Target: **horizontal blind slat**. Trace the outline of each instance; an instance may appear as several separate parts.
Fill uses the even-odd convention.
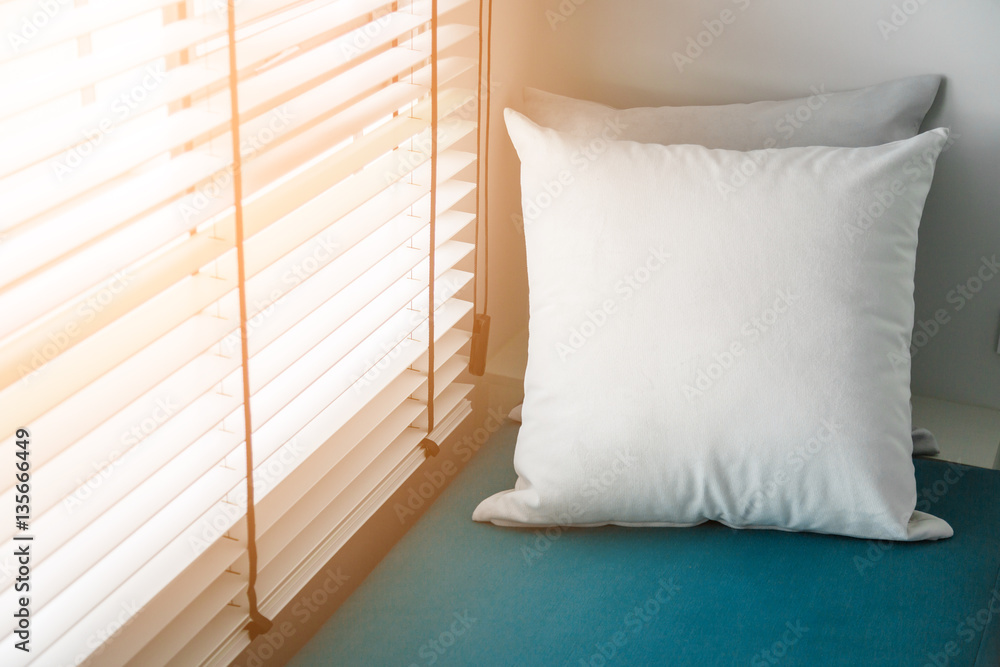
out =
[[[182,398],[191,387],[194,397],[236,369],[235,302],[230,300],[230,316],[228,322],[217,317],[202,317],[184,324],[176,332],[178,352],[171,353],[165,337],[140,354],[148,357],[146,361],[136,358],[112,373],[122,376],[128,385],[117,386],[110,375],[102,377],[99,383],[88,389],[93,398],[100,396],[108,397],[100,409],[71,410],[72,404],[89,401],[86,395],[74,396],[74,400],[36,423],[39,432],[44,433],[50,446],[37,456],[34,463],[44,480],[48,463],[84,434],[90,442],[106,444],[100,451],[88,445],[78,456],[94,456],[96,461],[105,460],[115,452],[111,443],[117,434],[122,434],[121,441],[126,444],[125,432],[131,426],[144,420],[161,401],[167,401],[173,410],[185,407],[190,399]],[[255,310],[252,317],[251,354],[256,357],[258,352],[295,328],[310,326],[307,319],[333,324],[354,311],[345,310],[346,299],[358,300],[342,290],[349,286],[351,278],[344,278],[339,263],[335,261],[309,278],[321,281],[324,291],[309,290],[307,300],[297,299],[287,304],[281,301],[270,304],[254,298]],[[378,248],[379,236],[367,238],[362,245],[351,248],[342,259],[355,261],[361,257],[354,251],[364,251],[370,258],[366,262],[378,261],[385,267],[378,270],[386,277],[369,289],[360,285],[352,290],[365,289],[374,297],[382,293],[392,280],[415,268],[420,261],[420,253],[401,249],[388,255]],[[171,365],[189,363],[190,356],[178,357],[195,335],[205,340],[196,350],[207,350],[192,375],[175,377],[151,394],[144,404],[114,425],[104,428],[100,423],[121,411],[146,387],[152,388],[170,373]],[[449,212],[442,215],[441,246],[472,221],[471,214]],[[409,229],[403,228],[396,241],[426,224],[417,218]],[[273,318],[265,311],[280,307],[282,318]],[[209,348],[218,342],[225,344],[218,354]],[[13,439],[3,442],[3,449],[13,451]],[[148,361],[165,366],[163,371],[154,371]],[[13,488],[5,483],[2,498],[7,498]],[[200,377],[201,390],[191,382]],[[135,384],[141,376],[144,385]],[[305,342],[298,339],[296,348]]]
[[[147,112],[156,108],[144,100],[145,114],[125,113],[126,122],[120,126],[112,120],[120,114],[113,102],[112,111],[98,120],[98,129],[88,127],[84,136],[69,134],[76,140],[65,152],[26,168],[21,164],[41,152],[56,139],[33,143],[29,151],[8,153],[15,157],[4,171],[20,166],[19,172],[0,181],[0,204],[7,212],[3,226],[8,230],[191,141],[195,148],[214,138],[223,151],[229,128],[229,109],[223,104],[226,93],[221,91],[205,103],[177,111],[163,119]],[[281,126],[288,125],[290,115],[296,124],[303,124],[322,110],[331,111],[329,84],[340,80],[330,80],[328,73],[337,69],[329,60],[343,60],[346,67],[355,56],[343,54],[343,45],[336,41],[264,72],[246,82],[241,104],[241,117],[245,136],[252,137],[261,130],[252,127],[255,119],[297,99],[295,105],[281,111]],[[405,13],[395,13],[390,29],[380,30],[378,38],[361,53],[388,43],[422,23],[421,19]],[[392,60],[379,57],[359,63],[373,84],[390,79],[402,70],[394,69]],[[174,91],[185,86],[172,86],[174,73],[158,70],[148,86],[155,93],[161,86]],[[467,36],[468,31],[446,31],[447,46]],[[343,87],[336,87],[331,92],[342,95]],[[164,92],[159,98],[169,98]]]
[[[28,294],[17,306],[28,320],[85,289],[120,271],[177,236],[195,228],[198,223],[231,205],[231,198],[216,198],[206,205],[206,195],[231,185],[231,165],[226,157],[192,152],[90,199],[83,204],[22,231],[14,230],[0,249],[0,258],[17,248],[19,261],[0,262],[0,307],[10,307],[18,293]],[[303,131],[310,124],[300,115],[281,119],[289,123],[281,132],[295,136],[287,143],[279,139],[262,147],[244,166],[244,193],[252,197],[269,184],[316,156],[318,147],[334,145],[362,130],[371,117],[382,117],[408,104],[414,93],[407,84],[392,84],[326,121]],[[75,281],[52,280],[42,268],[59,259],[59,273],[93,277]],[[469,68],[469,62],[451,59],[441,65],[447,79]],[[157,209],[160,204],[198,184],[199,191]],[[123,223],[152,208],[153,212],[122,229]],[[0,322],[0,338],[10,331],[15,322]],[[89,221],[86,225],[75,224],[81,219]],[[142,200],[132,194],[142,192]],[[31,278],[21,278],[32,272]]]
[[[392,418],[398,412],[405,417],[414,414],[407,397],[426,380],[416,373],[404,373],[386,387],[377,399],[369,402],[341,429],[329,437],[329,441],[357,442],[381,422]],[[160,622],[186,615],[186,609],[193,604],[198,604],[203,588],[194,585],[204,567],[202,559],[211,558],[213,563],[218,563],[218,548],[225,545],[226,540],[216,540],[177,580],[172,584],[150,601],[147,611]],[[129,660],[139,649],[146,658],[160,655],[169,647],[175,650],[184,642],[171,634],[172,627],[168,626],[153,640],[153,631],[147,634],[147,640],[117,641],[107,650],[113,657],[121,651]],[[282,489],[284,485],[260,499],[262,504],[272,503],[271,498]],[[300,475],[313,467],[298,465],[291,475]],[[217,569],[219,573],[241,554],[231,555],[224,566]],[[148,664],[145,659],[139,659],[135,664]],[[336,454],[324,448],[327,456]],[[386,406],[395,406],[389,413]]]
[[[83,503],[78,493],[67,498],[49,488],[73,489],[72,479],[52,480],[49,466],[43,466],[35,476],[44,492],[36,502],[36,527],[58,537],[36,551],[36,563],[43,562],[48,552],[83,529],[87,517],[95,518],[110,510],[109,506],[170,459],[170,452],[194,440],[182,438],[177,428],[190,429],[201,422],[207,428],[223,415],[239,407],[239,396],[224,398],[208,392],[211,388],[220,384],[238,385],[236,359],[221,360],[209,355],[205,357],[227,374],[200,380],[203,388],[194,390],[205,394],[190,405],[168,399],[166,405],[177,413],[167,415],[165,422],[144,438],[142,451],[147,458],[154,457],[144,467],[144,473],[134,469],[135,455],[119,460],[110,452],[85,451],[78,443],[55,461],[57,475],[72,460],[85,460],[90,456],[106,456],[105,461],[117,461],[106,476],[115,471],[115,479],[102,485],[100,497]],[[323,347],[331,348],[331,335],[318,339],[309,320],[284,333],[280,346],[272,345],[253,357],[255,401],[262,395],[280,395],[286,400],[295,393],[286,382],[274,386],[273,380],[287,373],[295,365],[317,372],[307,356]],[[354,346],[382,321],[399,312],[421,292],[416,281],[403,281],[380,293],[361,309],[357,306],[346,312],[340,302],[331,301],[311,318],[314,323],[328,322],[333,332],[342,339],[344,335],[353,336]],[[466,283],[466,275],[456,282],[457,273],[448,278],[448,269],[469,252],[469,245],[446,241],[454,247],[444,248],[438,275],[444,278],[444,289]],[[260,409],[260,424],[265,423],[269,410]],[[204,372],[206,364],[198,364],[192,368]],[[300,330],[307,336],[288,337]],[[5,539],[13,534],[4,528]],[[99,434],[95,434],[94,443],[100,443]],[[364,321],[364,326],[359,329],[357,323]],[[359,377],[364,368],[353,374]],[[14,493],[11,488],[3,496]]]
[[[213,466],[239,447],[242,436],[239,422],[240,404],[237,400],[226,430],[214,429],[161,465],[153,475],[128,495],[127,501],[115,505],[99,515],[88,527],[86,532],[72,537],[56,553],[49,553],[49,544],[38,544],[33,561],[38,580],[33,592],[33,609],[44,611],[50,601],[80,580],[94,576],[95,568],[104,572],[98,581],[109,581],[108,577],[125,575],[132,552],[146,553],[176,530],[181,517],[198,510],[228,476],[231,487],[240,477],[232,478],[239,462],[229,462],[233,466],[222,469]],[[364,346],[373,347],[373,340],[362,336],[363,345],[346,346],[353,352],[323,364],[319,377],[309,377],[307,389],[297,392],[278,392],[279,402],[254,411],[260,415],[260,426],[256,428],[259,457],[269,456],[281,444],[293,440],[297,431],[333,406],[362,403],[394,379],[392,372],[363,387],[363,392],[346,392],[344,365],[350,366],[350,355],[366,356]],[[466,302],[450,302],[442,306],[445,321],[459,317],[466,312]],[[158,512],[152,520],[135,515],[135,506]],[[0,593],[0,603],[15,594],[11,590]],[[394,367],[397,374],[404,366],[400,360]],[[333,415],[344,414],[335,409]]]
[[[164,24],[155,35],[146,34],[141,37],[99,52],[76,58],[46,76],[15,78],[17,61],[0,64],[0,76],[16,82],[9,87],[11,96],[0,110],[0,120],[22,113],[44,103],[122,73],[145,66],[167,56],[181,52],[213,39],[217,41],[216,51],[223,48],[227,25],[226,13],[211,11],[200,16]],[[263,62],[304,40],[312,38],[386,5],[387,0],[340,0],[323,4],[318,2],[315,11],[282,23],[272,29],[241,39],[237,46],[241,66]],[[273,12],[284,4],[283,0],[257,0],[246,5],[244,22]]]
[[[117,2],[93,2],[87,5],[63,8],[50,14],[46,12],[47,19],[40,29],[35,22],[42,23],[34,14],[38,8],[37,2],[11,3],[10,15],[19,15],[23,18],[19,26],[20,30],[12,33],[15,37],[8,36],[8,40],[0,41],[0,64],[17,59],[38,50],[48,48],[57,43],[85,36],[92,32],[150,11],[176,4],[177,0],[131,0],[127,3]],[[29,25],[36,29],[31,30]]]
[[[405,477],[397,478],[392,485],[385,484],[406,457],[417,449],[427,432],[411,428],[383,449],[317,516],[308,526],[292,539],[259,575],[260,590],[269,592],[262,605],[263,611],[272,615],[280,611],[281,597],[277,594],[282,583],[290,578],[289,574],[301,567],[306,559],[303,554],[311,554],[320,551],[333,551],[346,542],[378,506],[378,501],[385,498],[405,481]],[[437,406],[444,416],[457,409],[458,404],[471,392],[472,385],[452,384]],[[198,642],[193,642],[178,654],[179,661],[172,664],[185,664],[197,656]],[[240,635],[240,626],[229,621],[224,627],[244,646],[250,642]],[[206,629],[201,646],[214,644],[220,631],[216,628]],[[422,450],[418,455],[418,460],[423,458]]]
[[[193,97],[195,104],[204,104],[206,97],[223,97],[228,80],[227,54],[223,51],[213,51],[194,58],[183,64],[156,72],[156,76],[136,84],[143,89],[111,93],[93,103],[63,115],[57,127],[53,127],[50,118],[25,119],[19,132],[15,135],[0,138],[0,176],[4,176],[78,145],[94,141],[90,136],[95,135],[102,140],[115,138],[119,133],[118,126],[127,126],[151,112]],[[334,72],[329,63],[323,64],[324,57],[337,54],[344,59],[344,65],[355,60],[354,67],[365,67],[368,75],[380,80],[379,66],[362,57],[391,40],[372,41],[356,48],[346,49],[342,35],[291,60],[292,67],[283,64],[276,68],[268,68],[259,76],[252,67],[248,73],[248,84],[265,79],[286,87],[290,82],[282,81],[274,75],[284,71],[298,72],[302,83]],[[243,43],[248,55],[257,60],[269,58],[276,54],[254,47],[260,36]],[[249,98],[241,101],[241,116],[253,117],[250,107],[261,102],[248,104],[254,97],[261,98],[261,91],[248,90]],[[408,13],[399,13],[397,21],[417,27],[423,24],[421,18]],[[366,34],[364,26],[346,34],[357,41],[357,36]],[[212,106],[228,112],[227,106],[221,102]],[[385,3],[368,0],[368,8]],[[421,56],[419,49],[405,48],[414,55]],[[455,40],[450,30],[443,34],[451,41]],[[400,47],[392,50],[400,53],[405,49]]]
[[[92,320],[76,323],[73,311],[55,317],[36,326],[0,351],[0,387],[4,387],[21,420],[30,420],[45,412],[45,408],[73,393],[89,380],[89,376],[74,376],[76,382],[52,386],[45,375],[31,384],[16,386],[17,391],[10,391],[29,366],[33,352],[50,341],[48,335],[52,331],[65,331],[67,326],[74,326],[75,337],[67,340],[57,355],[63,354],[97,331],[127,313],[138,310],[151,303],[150,296],[161,292],[171,286],[175,280],[207,264],[232,249],[233,237],[222,224],[220,229],[204,231],[171,253],[160,257],[136,272],[126,287]],[[341,208],[351,209],[359,205],[386,186],[381,177],[397,180],[424,161],[411,166],[390,155],[380,160],[384,166],[372,168],[378,175],[369,180],[368,189],[358,188],[355,182],[346,183],[354,187],[345,193],[323,187],[307,205],[329,211],[328,198]],[[269,220],[280,220],[293,210],[310,210],[290,203],[301,199],[284,200],[277,197],[278,189],[247,207],[248,237],[263,229]],[[129,347],[115,351],[119,358],[145,345],[148,340],[158,338],[163,330],[163,323],[158,331],[147,330],[128,339]],[[10,416],[0,415],[0,433],[12,433],[16,427]],[[200,302],[210,302],[225,292],[218,290],[201,290],[198,295]],[[424,120],[404,118],[400,126],[419,129]],[[343,173],[350,168],[336,163],[333,175],[326,171],[325,175],[336,182],[336,172]],[[461,124],[460,131],[463,137],[472,128]],[[199,303],[198,307],[185,309],[190,313],[205,307]],[[298,180],[289,185],[303,187]]]

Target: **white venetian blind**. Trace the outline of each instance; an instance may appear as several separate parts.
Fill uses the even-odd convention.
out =
[[[470,385],[460,382],[468,363],[476,173],[477,1],[438,0],[439,116],[435,248],[430,248],[431,134],[431,1],[422,0],[235,0],[239,156],[233,160],[227,0],[95,0],[43,3],[29,0],[0,3],[0,24],[12,31],[0,50],[0,464],[13,468],[17,428],[31,431],[31,654],[15,651],[9,630],[0,630],[2,665],[227,664],[248,643],[245,437],[234,180],[241,180],[258,564],[257,597],[264,615],[277,613],[423,458],[419,444],[427,434],[430,254],[434,251],[435,439],[439,440],[467,414]],[[0,610],[14,609],[13,520],[0,523]],[[0,481],[0,507],[14,508],[13,474]]]

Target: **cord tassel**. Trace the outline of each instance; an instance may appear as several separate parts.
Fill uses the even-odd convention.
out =
[[[424,450],[427,457],[428,458],[436,457],[440,452],[440,446],[428,437],[422,440],[419,446]]]
[[[259,611],[251,610],[250,614],[253,620],[246,625],[244,629],[247,630],[251,641],[271,630],[273,626],[273,622],[262,615]]]
[[[488,279],[489,266],[488,203],[490,120],[491,115],[490,96],[492,89],[491,59],[492,43],[492,0],[481,0],[479,15],[479,39],[480,51],[477,96],[477,108],[480,114],[477,125],[477,181],[474,277],[474,319],[468,372],[474,376],[483,376],[486,370],[490,324],[490,318],[487,313],[489,288]],[[480,220],[483,227],[483,271],[484,295],[481,314],[479,307],[479,288]],[[489,8],[487,26],[484,22],[484,2],[489,2]],[[483,121],[483,104],[484,96],[486,101],[485,110],[485,121]],[[482,79],[485,60],[486,78]],[[483,140],[485,134],[485,147]]]

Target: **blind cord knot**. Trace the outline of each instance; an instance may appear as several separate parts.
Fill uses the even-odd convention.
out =
[[[422,440],[419,446],[425,451],[427,458],[436,457],[440,452],[440,446],[428,437]]]

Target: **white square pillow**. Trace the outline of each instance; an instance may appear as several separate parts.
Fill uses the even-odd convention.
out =
[[[599,152],[605,139],[667,144],[688,143],[714,148],[745,150],[817,145],[855,147],[878,145],[915,136],[939,90],[942,77],[935,75],[920,75],[891,81],[855,90],[830,93],[820,86],[808,97],[786,100],[710,106],[644,107],[619,110],[598,103],[561,96],[529,87],[524,90],[525,111],[528,117],[543,126],[592,138],[586,149],[588,153]],[[746,163],[717,183],[721,192],[740,186],[755,165]],[[913,455],[934,455],[940,452],[935,441],[922,435],[913,438]]]
[[[830,93],[821,87],[814,88],[812,95],[798,99],[727,105],[616,109],[601,104],[561,96],[530,88],[524,89],[525,114],[539,125],[584,136],[665,144],[697,144],[712,148],[743,150],[815,145],[857,147],[878,145],[915,136],[938,91],[941,76],[923,75],[896,80],[857,90]]]
[[[583,525],[685,526],[713,519],[734,527],[766,527],[896,540],[939,539],[953,534],[946,522],[915,510],[916,494],[910,440],[909,367],[892,358],[909,347],[913,318],[913,274],[919,219],[947,130],[935,130],[904,141],[871,148],[806,147],[746,153],[693,146],[609,142],[601,155],[580,159],[586,140],[539,126],[508,109],[508,129],[522,162],[522,193],[539,211],[525,226],[529,287],[529,350],[523,410],[514,463],[519,478],[515,488],[481,502],[472,518],[502,525]],[[715,183],[749,159],[759,166],[745,186],[722,196]]]
[[[940,446],[932,432],[923,428],[913,429],[911,436],[913,448],[912,451],[913,456],[935,456],[940,454]],[[522,405],[518,404],[508,413],[507,418],[520,424],[522,420],[521,415]]]

